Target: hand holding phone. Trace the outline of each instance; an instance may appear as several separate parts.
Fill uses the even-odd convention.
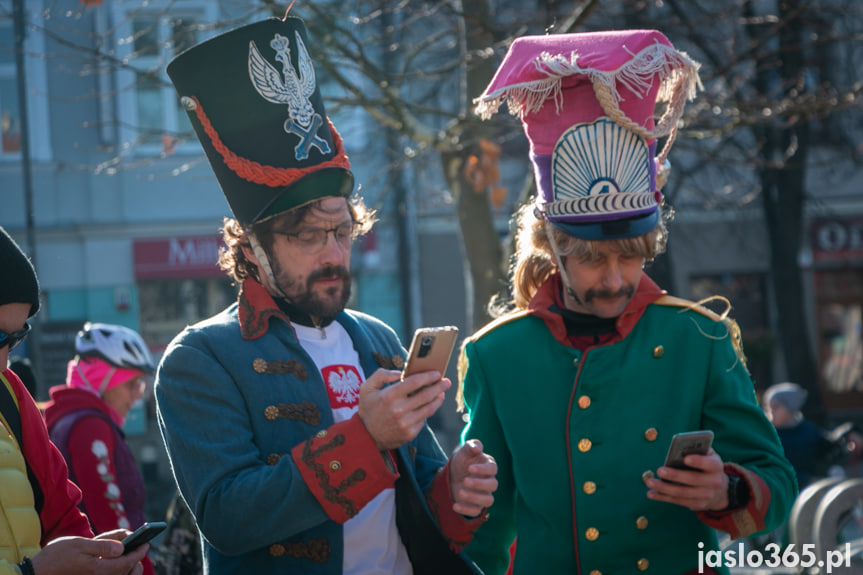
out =
[[[420,328],[415,331],[408,353],[408,357],[402,373],[402,379],[414,374],[427,371],[437,371],[444,377],[458,334],[458,328],[454,326],[445,326],[434,328]]]
[[[675,434],[672,438],[666,457],[665,466],[677,469],[690,470],[697,470],[684,464],[683,460],[685,456],[690,454],[707,455],[711,447],[714,435],[712,431],[708,430],[702,430]]]
[[[143,544],[149,541],[164,530],[168,525],[164,522],[152,522],[145,523],[139,527],[132,533],[122,540],[124,547],[124,555],[139,547]]]

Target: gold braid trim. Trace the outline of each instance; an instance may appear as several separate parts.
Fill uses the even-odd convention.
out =
[[[269,362],[261,358],[258,358],[253,361],[253,368],[255,372],[262,374],[292,374],[302,381],[308,380],[308,374],[306,368],[299,360],[293,359],[286,361],[280,360]]]
[[[280,403],[276,405],[272,405],[265,408],[264,415],[267,420],[273,421],[279,418],[283,418],[300,421],[315,427],[319,425],[321,418],[320,412],[316,404],[310,401],[304,401],[299,404],[288,404]]]
[[[378,366],[384,369],[391,370],[399,370],[404,368],[404,359],[399,355],[395,355],[390,358],[378,352],[373,352],[372,354],[375,361]]]
[[[311,448],[314,438],[307,439],[303,445],[301,459],[315,474],[326,500],[342,507],[348,517],[354,517],[359,511],[353,501],[341,495],[348,489],[366,478],[366,472],[361,468],[355,470],[337,486],[330,486],[329,475],[323,465],[317,462],[316,458],[324,453],[345,444],[345,436],[338,433],[329,443],[323,444],[315,450]]]
[[[289,556],[296,558],[305,558],[317,563],[325,563],[328,559],[330,555],[330,546],[325,538],[311,539],[308,543],[296,542],[286,542],[279,544],[274,544],[269,547],[269,554],[274,557]]]

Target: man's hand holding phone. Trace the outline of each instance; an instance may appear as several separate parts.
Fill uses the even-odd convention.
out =
[[[451,385],[450,380],[442,377],[438,371],[422,372],[408,377],[400,381],[401,372],[379,369],[361,386],[358,413],[366,428],[380,450],[395,449],[415,438],[422,429],[427,418],[432,416],[444,402],[445,392]]]
[[[436,328],[420,328],[415,331],[404,368],[402,372],[378,370],[360,388],[359,416],[380,450],[394,449],[415,438],[422,429],[427,418],[433,415],[443,403],[446,391],[451,385],[450,380],[444,377],[459,329],[453,325]],[[402,380],[393,385],[386,385],[399,379]]]
[[[657,478],[649,478],[645,482],[650,489],[647,493],[648,498],[684,506],[694,511],[717,510],[725,509],[728,504],[728,477],[724,470],[724,463],[720,457],[710,446],[710,441],[703,441],[703,437],[693,439],[692,434],[688,435],[682,437],[672,442],[664,465],[657,470]],[[692,448],[692,444],[698,444],[698,448]]]

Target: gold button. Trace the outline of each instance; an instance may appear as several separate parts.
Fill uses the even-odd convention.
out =
[[[578,444],[578,449],[582,452],[586,452],[590,450],[592,446],[592,442],[588,439],[584,438],[586,439],[581,439]]]
[[[578,398],[578,405],[581,409],[585,409],[589,407],[591,404],[591,398],[585,395],[583,395]]]
[[[646,529],[648,525],[648,521],[646,517],[642,516],[641,516],[636,519],[636,525],[637,529],[641,530]]]
[[[590,495],[596,492],[596,485],[593,481],[588,481],[583,484],[583,490],[586,494]]]
[[[285,547],[280,544],[274,544],[269,547],[269,552],[271,556],[275,557],[279,557],[285,554]]]
[[[273,453],[268,455],[266,461],[267,465],[275,465],[279,462],[281,458],[280,454]]]
[[[275,406],[270,406],[266,407],[264,411],[264,415],[267,420],[272,421],[279,417],[279,409]]]
[[[649,561],[647,559],[643,558],[638,560],[637,565],[637,566],[640,571],[644,571],[648,569],[649,565]]]
[[[573,361],[574,366],[577,367],[578,367],[579,363],[579,358],[576,357]]]
[[[602,575],[602,572],[598,570],[592,570],[589,575]]]
[[[316,435],[317,438],[323,438],[327,436],[327,430],[324,429],[317,432]]]
[[[662,345],[656,346],[653,351],[653,355],[655,358],[659,358],[663,357],[664,353],[664,347]]]
[[[654,428],[648,428],[644,433],[645,438],[649,441],[655,441],[658,435],[658,431]]]
[[[597,528],[591,527],[586,530],[585,535],[586,539],[590,541],[594,541],[598,539],[599,535],[599,532]]]
[[[254,371],[260,374],[266,373],[267,369],[267,363],[263,358],[258,358],[253,361],[253,367]]]
[[[329,469],[334,472],[336,472],[340,470],[341,469],[341,465],[339,461],[333,461],[329,462]]]
[[[652,478],[655,476],[653,471],[651,470],[646,470],[642,475],[642,480],[646,483],[647,480]]]

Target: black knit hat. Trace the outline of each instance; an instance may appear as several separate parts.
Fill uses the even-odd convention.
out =
[[[0,282],[0,305],[12,303],[31,303],[31,309],[28,317],[35,315],[40,307],[39,294],[39,285],[35,270],[31,262],[20,248],[4,229],[0,226],[0,272],[5,279]]]
[[[348,196],[353,189],[354,179],[339,134],[328,119],[315,77],[314,65],[307,49],[309,42],[306,28],[302,20],[292,17],[281,19],[272,18],[237,28],[192,47],[172,60],[167,69],[234,215],[241,224],[246,226],[318,199],[330,196]]]

